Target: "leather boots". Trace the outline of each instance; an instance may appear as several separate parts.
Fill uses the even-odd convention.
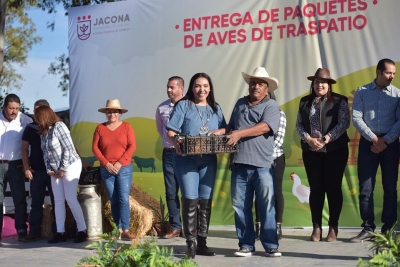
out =
[[[217,254],[216,253],[209,249],[206,244],[206,240],[207,238],[210,220],[212,200],[210,199],[202,199],[199,201],[198,216],[198,226],[197,241],[197,245],[196,254],[199,255],[210,256],[214,256]]]
[[[187,199],[182,197],[181,200],[182,208],[182,212],[183,230],[186,238],[186,242],[187,246],[186,255],[190,258],[194,259],[196,254],[196,246],[197,226],[197,222],[198,218],[197,217],[198,205],[199,199]]]

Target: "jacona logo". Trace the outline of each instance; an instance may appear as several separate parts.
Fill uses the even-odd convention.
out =
[[[77,19],[77,34],[79,39],[82,40],[86,40],[90,37],[91,31],[91,17],[89,14],[88,16],[84,16],[82,17],[78,16]]]

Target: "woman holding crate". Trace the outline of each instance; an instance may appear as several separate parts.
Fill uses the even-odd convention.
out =
[[[176,135],[206,136],[212,131],[227,126],[220,106],[216,102],[214,96],[214,88],[210,77],[204,73],[197,73],[191,78],[188,90],[186,94],[176,105],[170,116],[170,120],[167,126],[168,134],[171,144],[175,144],[176,154],[174,154],[173,165],[181,190],[182,198],[182,215],[183,227],[186,238],[187,248],[186,255],[193,258],[197,255],[215,256],[215,253],[207,247],[206,242],[211,213],[213,189],[217,170],[217,158],[215,154],[209,154],[183,155],[177,140]]]

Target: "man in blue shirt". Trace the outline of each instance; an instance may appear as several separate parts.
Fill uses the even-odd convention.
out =
[[[360,214],[363,221],[362,225],[363,229],[358,235],[349,240],[353,242],[359,242],[371,239],[372,233],[376,227],[374,223],[375,218],[374,213],[374,201],[373,194],[378,166],[381,165],[382,181],[384,193],[383,210],[381,219],[383,223],[381,231],[383,233],[390,229],[397,220],[397,191],[399,148],[400,120],[400,90],[391,84],[395,76],[396,69],[395,62],[389,59],[383,59],[378,62],[376,73],[376,79],[371,83],[363,86],[358,89],[354,97],[352,114],[354,126],[361,135],[359,143],[358,162],[359,196]]]
[[[183,97],[184,85],[184,80],[178,76],[174,76],[168,79],[167,92],[169,99],[160,104],[157,108],[155,117],[156,121],[157,130],[161,138],[163,143],[162,162],[166,195],[166,200],[169,216],[169,222],[172,230],[161,237],[166,238],[170,238],[179,237],[181,234],[182,225],[180,217],[180,204],[178,192],[179,192],[179,185],[173,167],[173,156],[175,152],[175,148],[169,141],[166,126],[168,124],[170,116],[175,104]]]
[[[278,252],[278,238],[276,228],[275,214],[274,187],[273,183],[274,177],[273,157],[274,143],[274,135],[278,129],[280,118],[280,112],[277,102],[269,98],[268,93],[278,88],[278,79],[269,76],[264,67],[257,67],[251,75],[242,72],[243,77],[248,86],[249,95],[241,98],[237,102],[231,115],[229,124],[225,130],[217,130],[214,134],[222,134],[227,133],[227,145],[237,145],[237,152],[231,157],[231,186],[232,204],[235,211],[235,221],[236,231],[239,241],[239,250],[233,254],[239,257],[247,257],[255,254],[255,234],[253,220],[252,209],[254,194],[260,214],[260,241],[265,250],[265,256],[270,257],[280,257],[282,253]]]

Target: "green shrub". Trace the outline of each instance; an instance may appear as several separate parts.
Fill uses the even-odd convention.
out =
[[[357,267],[362,267],[379,266],[383,267],[400,266],[400,237],[395,230],[397,222],[393,227],[384,234],[380,233],[373,233],[372,232],[373,236],[371,240],[372,244],[368,247],[374,254],[371,259],[367,260],[359,259]]]
[[[139,267],[192,267],[199,266],[195,262],[187,258],[177,260],[174,258],[173,249],[169,249],[165,247],[160,247],[156,245],[157,241],[153,238],[142,243],[140,242],[132,242],[132,245],[118,244],[119,231],[113,222],[113,230],[111,233],[102,235],[100,236],[108,242],[97,241],[88,245],[87,248],[94,248],[96,256],[86,257],[80,260],[75,266],[78,267],[85,264],[98,265],[104,267],[120,267],[124,266],[128,267],[132,266]]]

